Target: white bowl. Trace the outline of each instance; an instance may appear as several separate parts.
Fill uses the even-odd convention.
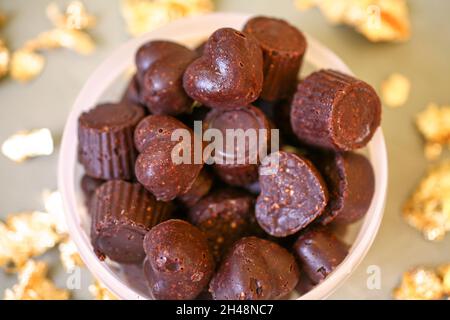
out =
[[[92,107],[104,96],[109,100],[117,98],[120,91],[114,83],[118,81],[123,89],[126,81],[124,75],[133,64],[135,52],[142,43],[155,39],[166,39],[192,46],[205,39],[218,28],[227,27],[241,29],[250,16],[242,14],[216,13],[208,15],[179,20],[135,39],[130,40],[120,47],[100,65],[90,77],[77,97],[65,127],[59,159],[58,178],[59,189],[62,195],[69,233],[76,245],[84,262],[90,271],[116,295],[122,299],[148,299],[143,294],[129,286],[118,272],[114,264],[100,261],[93,252],[89,237],[89,220],[79,186],[82,170],[77,161],[77,120],[80,114]],[[387,186],[387,155],[382,131],[379,127],[365,151],[373,166],[375,174],[375,193],[369,209],[364,219],[359,223],[352,226],[346,240],[352,245],[347,257],[325,280],[299,299],[322,299],[327,297],[343,283],[362,261],[372,244],[382,219]],[[330,68],[351,74],[350,69],[332,52],[307,34],[308,48],[302,73],[307,74],[315,69]]]

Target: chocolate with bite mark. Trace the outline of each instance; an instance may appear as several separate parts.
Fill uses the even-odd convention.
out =
[[[149,229],[159,223],[169,218],[173,208],[171,204],[156,201],[155,197],[146,191],[141,185],[118,180],[113,180],[105,183],[97,189],[91,203],[92,218],[91,231],[91,242],[98,257],[102,260],[107,257],[114,261],[121,263],[135,263],[142,262],[145,256],[142,243],[143,243],[144,236]]]
[[[324,181],[320,174],[310,161],[305,158],[292,153],[279,151],[270,155],[264,160],[264,164],[260,168],[260,178],[259,178],[261,193],[258,197],[255,210],[257,221],[264,230],[272,236],[283,237],[293,234],[304,228],[313,221],[323,212],[328,200],[328,192]]]
[[[197,228],[185,221],[172,219],[164,222],[151,229],[145,236],[144,243],[144,248],[147,256],[144,262],[144,273],[151,291],[156,299],[167,299],[180,300],[195,299],[203,290],[207,286],[215,268],[213,258],[209,249],[205,235]]]
[[[189,221],[203,231],[207,237],[216,262],[220,261],[222,257],[234,243],[242,237],[258,234],[260,229],[255,219],[254,212],[254,204],[255,200],[253,196],[243,190],[228,188],[226,189],[220,189],[215,191],[198,202],[194,207],[189,210]]]
[[[188,192],[194,183],[203,166],[202,163],[196,165],[194,157],[195,139],[199,139],[194,134],[191,129],[175,118],[170,116],[154,115],[150,115],[143,120],[137,127],[135,135],[135,143],[137,147],[141,152],[137,158],[135,166],[136,179],[159,200],[164,201],[169,201]],[[172,157],[172,153],[176,148],[190,145],[190,163],[176,163]],[[189,134],[189,142],[183,136],[180,141],[172,141],[172,136],[173,130],[182,129]]]
[[[272,242],[254,237],[245,237],[235,243],[220,266],[217,272],[211,281],[210,286],[210,290],[215,300],[258,300],[279,299],[291,292],[295,287],[298,281],[299,275],[298,267],[294,257],[287,250]]]
[[[263,77],[263,63],[261,50],[255,38],[251,36],[230,28],[223,28],[217,30],[211,35],[206,44],[202,56],[189,65],[184,74],[183,81],[183,85],[188,95],[193,99],[209,107],[218,108],[235,108],[245,106],[257,99],[262,89]]]
[[[345,258],[348,253],[348,248],[346,244],[341,241],[324,227],[314,227],[301,233],[294,245],[294,251],[300,263],[301,268],[305,271],[309,278],[314,284],[318,284],[328,276]]]
[[[259,16],[249,20],[244,27],[243,31],[247,34],[253,35],[260,45],[263,51],[264,73],[264,82],[260,98],[269,101],[275,101],[286,98],[295,91],[296,80],[299,73],[303,58],[307,45],[306,40],[302,33],[296,28],[283,20]]]
[[[97,105],[95,108],[81,114],[78,120],[78,154],[79,162],[83,165],[86,174],[94,178],[108,180],[115,179],[132,180],[134,177],[134,164],[137,154],[133,142],[133,133],[137,124],[144,116],[144,112],[140,106],[122,103],[108,103]]]
[[[374,89],[365,82],[333,70],[323,70],[313,73],[300,82],[293,100],[291,110],[291,125],[296,135],[303,142],[315,146],[338,151],[348,151],[364,147],[369,141],[380,124],[381,110],[381,102]]]

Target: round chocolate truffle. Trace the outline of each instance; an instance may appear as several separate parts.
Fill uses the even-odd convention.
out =
[[[214,261],[207,242],[205,235],[197,228],[185,221],[172,219],[164,222],[151,229],[145,236],[144,243],[144,248],[147,256],[144,262],[144,273],[153,296],[157,299],[183,300],[194,299],[202,292],[209,282],[214,270]]]
[[[294,245],[294,252],[300,263],[300,266],[305,272],[313,283],[317,284],[323,280],[344,260],[348,253],[348,248],[346,244],[341,241],[328,230],[323,227],[314,227],[301,233]]]
[[[254,37],[230,28],[222,28],[214,32],[209,38],[203,51],[203,55],[189,65],[184,74],[183,81],[183,85],[187,93],[190,97],[208,107],[221,108],[234,108],[247,105],[257,99],[262,89],[263,79],[263,62],[261,49]]]
[[[133,133],[135,128],[138,123],[144,116],[144,112],[141,107],[136,105],[120,103],[117,104],[110,103],[106,104],[101,104],[90,110],[81,114],[78,120],[78,154],[79,162],[83,165],[86,174],[94,178],[108,180],[115,179],[132,180],[134,177],[134,165],[137,154],[133,142]]]
[[[265,100],[270,101],[276,101],[287,97],[294,92],[297,79],[307,45],[306,40],[302,33],[296,28],[283,20],[261,16],[257,16],[249,20],[244,27],[244,32],[253,35],[260,45],[263,52],[263,59],[264,79],[263,88],[260,97]]]
[[[145,118],[139,125],[135,134],[135,143],[137,147],[141,152],[137,158],[135,166],[136,178],[145,188],[155,195],[158,200],[165,201],[169,201],[188,192],[194,183],[203,166],[202,158],[198,159],[195,155],[199,153],[202,156],[202,146],[201,141],[196,141],[198,138],[191,129],[175,118],[168,116],[158,116],[152,115]],[[179,140],[172,141],[172,134],[181,133]],[[198,144],[201,150],[196,150]]]
[[[178,199],[182,204],[188,208],[192,207],[204,197],[211,190],[214,180],[212,174],[204,167],[195,180],[191,188],[184,194],[178,197]]]
[[[375,181],[374,173],[371,165],[367,158],[363,155],[351,152],[335,153],[330,152],[323,155],[316,163],[326,182],[330,193],[330,198],[326,208],[320,218],[321,223],[325,225],[333,221],[333,222],[345,224],[352,223],[362,218],[368,210],[374,193]]]
[[[140,88],[140,101],[145,104],[152,114],[159,114],[176,115],[190,111],[193,101],[184,91],[182,81],[184,71],[191,62],[199,56],[196,52],[176,43],[170,43],[159,41],[154,41],[144,45],[137,53],[136,58],[138,69]]]
[[[353,77],[331,70],[322,70],[313,73],[301,81],[294,96],[291,108],[291,125],[296,135],[303,142],[315,146],[338,151],[348,151],[364,147],[369,141],[380,124],[381,114],[381,102],[374,89],[366,83]]]
[[[142,262],[145,256],[143,246],[143,240],[144,236],[149,229],[164,220],[168,219],[173,208],[171,204],[156,201],[155,197],[146,191],[141,185],[118,180],[113,180],[105,183],[97,189],[91,203],[92,220],[91,229],[91,242],[98,257],[102,260],[107,257],[114,261],[121,263],[135,263]]]
[[[243,237],[257,234],[260,230],[254,215],[254,204],[255,200],[253,196],[246,192],[238,189],[227,188],[217,190],[205,197],[189,210],[189,221],[205,233],[216,261],[219,262],[222,257],[235,242]]]
[[[226,109],[214,109],[209,112],[205,120],[205,128],[219,130],[223,137],[223,146],[218,145],[215,151],[214,157],[215,161],[214,168],[215,172],[222,180],[228,184],[236,186],[244,186],[257,181],[258,173],[259,155],[266,153],[270,149],[271,137],[271,126],[267,118],[261,110],[251,105],[230,110]],[[228,135],[231,131],[232,135]]]
[[[210,286],[210,290],[215,300],[261,300],[278,299],[290,293],[295,287],[298,281],[299,275],[299,271],[294,257],[285,249],[275,243],[255,237],[245,237],[235,243],[220,266],[217,272],[211,281]]]
[[[310,161],[303,157],[283,151],[279,151],[268,156],[259,170],[260,176],[259,178],[261,193],[258,197],[255,210],[257,221],[264,230],[271,235],[277,237],[284,237],[295,233],[304,228],[313,221],[323,212],[328,200],[328,192],[325,183],[320,174]]]

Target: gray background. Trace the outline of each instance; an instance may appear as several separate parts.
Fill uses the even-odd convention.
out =
[[[440,243],[431,243],[424,240],[420,234],[405,224],[401,217],[401,206],[427,169],[429,163],[424,159],[421,139],[414,127],[414,115],[430,102],[449,104],[450,63],[449,59],[450,49],[450,1],[436,0],[410,1],[413,39],[404,44],[373,44],[347,27],[331,27],[316,9],[303,13],[294,9],[292,1],[250,0],[217,1],[217,10],[263,14],[283,17],[321,41],[339,55],[350,67],[356,75],[378,88],[382,80],[392,72],[401,72],[412,80],[412,91],[407,105],[399,109],[384,109],[382,124],[388,147],[389,161],[389,185],[387,205],[382,226],[373,246],[362,264],[346,283],[331,297],[345,299],[390,298],[392,289],[398,284],[402,272],[415,265],[434,265],[450,261],[450,236]],[[125,25],[120,15],[118,0],[86,0],[89,10],[98,17],[98,25],[92,32],[98,44],[95,54],[83,58],[70,51],[58,50],[46,53],[47,64],[43,73],[38,79],[24,86],[7,79],[0,81],[0,142],[19,129],[49,127],[56,136],[62,132],[66,117],[79,90],[93,69],[116,47],[129,38],[125,31]],[[8,213],[34,209],[43,209],[41,193],[44,188],[56,189],[56,151],[52,156],[37,159],[21,164],[16,164],[0,155],[0,218],[4,218]],[[51,1],[43,0],[0,0],[0,6],[10,17],[9,22],[0,32],[11,48],[17,48],[40,31],[50,28],[50,24],[45,15],[45,7]],[[367,275],[366,270],[371,264],[381,267],[382,285],[381,290],[368,290],[366,286]],[[86,288],[90,281],[90,277],[86,271],[83,276],[82,289],[74,293],[74,298],[90,298]],[[15,282],[15,276],[7,275],[0,271],[0,293]],[[58,267],[51,271],[58,284],[63,286],[67,275]],[[55,252],[44,255],[44,259],[53,260],[58,258]],[[63,4],[68,1],[57,1]]]

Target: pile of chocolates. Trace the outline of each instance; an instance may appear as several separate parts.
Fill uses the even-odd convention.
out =
[[[374,174],[370,163],[362,154],[352,152],[367,145],[380,123],[381,103],[373,88],[365,82],[333,70],[320,70],[299,81],[298,77],[308,43],[300,31],[283,20],[265,17],[253,17],[240,31],[229,28],[218,29],[204,43],[194,50],[170,41],[151,41],[141,46],[135,56],[137,71],[131,80],[120,102],[101,104],[80,115],[78,125],[79,161],[86,171],[81,183],[92,220],[90,235],[93,249],[100,260],[108,259],[120,264],[130,285],[157,299],[286,299],[295,290],[303,294],[325,279],[346,257],[349,247],[333,233],[337,227],[355,222],[362,218],[370,206],[374,190]],[[171,139],[175,130],[182,129],[192,134],[191,147],[206,147],[194,131],[194,121],[202,121],[202,130],[213,128],[223,133],[230,129],[280,129],[280,149],[269,151],[266,157],[242,163],[173,162],[172,153],[178,142]],[[272,163],[278,163],[275,172],[265,172]],[[271,138],[267,136],[261,141],[271,146]]]

